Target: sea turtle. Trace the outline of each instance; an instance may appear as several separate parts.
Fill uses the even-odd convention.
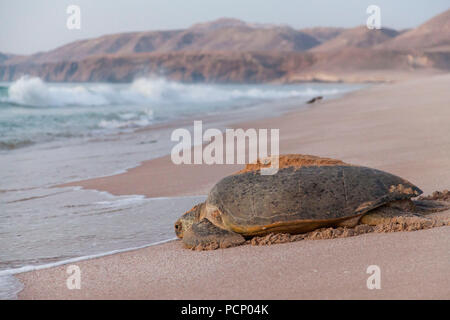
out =
[[[224,178],[212,188],[205,202],[195,206],[175,222],[175,232],[188,248],[196,248],[211,249],[228,247],[242,244],[246,238],[274,233],[288,233],[292,234],[303,233],[324,227],[353,227],[360,222],[361,218],[366,217],[367,224],[375,224],[384,217],[376,214],[370,217],[370,212],[374,209],[384,205],[404,207],[410,205],[415,206],[410,199],[423,193],[418,187],[399,177],[379,170],[361,166],[347,164],[339,160],[305,155],[292,154],[279,157],[279,171],[273,175],[261,175],[259,171],[264,166],[261,161],[247,165],[244,170]]]

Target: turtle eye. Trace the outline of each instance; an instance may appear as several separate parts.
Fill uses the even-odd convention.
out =
[[[177,237],[181,239],[182,238],[183,238],[182,224],[181,222],[177,222],[177,224],[176,222],[174,226],[175,228],[175,232]]]

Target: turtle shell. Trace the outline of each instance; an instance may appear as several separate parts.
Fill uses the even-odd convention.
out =
[[[296,233],[309,231],[322,226],[329,226],[354,217],[360,216],[377,207],[392,201],[407,199],[420,195],[422,192],[418,187],[399,177],[383,171],[366,167],[350,165],[341,163],[323,166],[313,165],[296,167],[292,166],[282,167],[275,175],[261,175],[258,170],[243,172],[224,178],[212,188],[206,202],[207,211],[213,214],[212,222],[221,227],[246,235],[254,235],[267,233],[271,231]]]

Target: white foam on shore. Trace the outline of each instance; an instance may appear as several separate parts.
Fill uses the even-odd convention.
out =
[[[195,195],[179,196],[175,197],[171,196],[163,197],[165,196],[159,197],[153,197],[149,198],[144,195],[137,194],[123,195],[115,195],[107,191],[94,189],[85,189],[81,186],[71,186],[67,187],[57,187],[62,189],[67,188],[74,191],[78,191],[83,190],[102,195],[113,200],[110,201],[101,201],[95,202],[95,204],[108,205],[119,205],[137,202],[142,201],[153,201],[175,199],[173,198],[180,199],[186,199],[202,197],[207,197],[207,195]],[[116,175],[115,173],[111,175],[107,175],[98,177],[92,177],[97,178],[108,177]],[[84,180],[92,179],[93,178],[88,178]]]
[[[336,88],[331,89],[295,88],[287,90],[264,88],[237,88],[228,90],[221,86],[206,84],[188,84],[171,81],[163,78],[136,78],[132,83],[122,86],[118,89],[112,85],[105,83],[86,86],[82,84],[70,87],[66,87],[56,84],[48,83],[37,77],[24,76],[11,84],[8,90],[8,97],[0,99],[2,101],[13,103],[17,105],[41,107],[88,106],[100,106],[126,104],[139,105],[163,102],[173,102],[210,103],[229,102],[239,99],[258,99],[266,100],[281,99],[299,97],[308,97],[316,95],[334,95],[346,91]],[[148,125],[148,118],[140,118],[133,122],[127,123],[132,119],[127,119],[129,113],[121,117],[126,122],[119,122],[118,120],[101,122],[101,126],[114,128],[132,124],[136,125],[142,122],[141,126]],[[149,119],[154,115],[151,111]]]

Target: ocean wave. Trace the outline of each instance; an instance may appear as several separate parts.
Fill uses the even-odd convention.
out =
[[[146,111],[136,112],[128,112],[116,115],[117,119],[111,119],[109,120],[103,119],[98,123],[98,127],[104,129],[115,129],[136,128],[143,127],[147,126],[151,124],[153,120],[153,110],[149,109],[144,110]]]
[[[14,140],[0,141],[0,150],[12,150],[20,148],[34,144],[34,142],[28,139],[18,140]]]
[[[237,89],[219,85],[193,84],[187,84],[170,81],[160,78],[140,78],[118,89],[109,84],[83,84],[71,86],[47,83],[36,77],[23,76],[9,86],[7,96],[0,100],[19,105],[42,107],[79,106],[95,106],[124,104],[139,105],[155,103],[171,103],[175,102],[192,103],[208,103],[227,102],[239,99],[274,99],[298,97],[306,97],[316,95],[330,95],[343,92],[337,89],[327,89],[321,90],[309,88],[282,89],[278,88],[242,88]]]
[[[24,76],[13,83],[11,85],[8,89],[8,97],[4,98],[4,101],[20,105],[31,106],[55,106],[78,105],[101,105],[108,104],[108,92],[107,87],[104,88],[100,87],[95,90],[90,90],[84,86],[64,87],[53,85],[43,82],[40,78]]]

